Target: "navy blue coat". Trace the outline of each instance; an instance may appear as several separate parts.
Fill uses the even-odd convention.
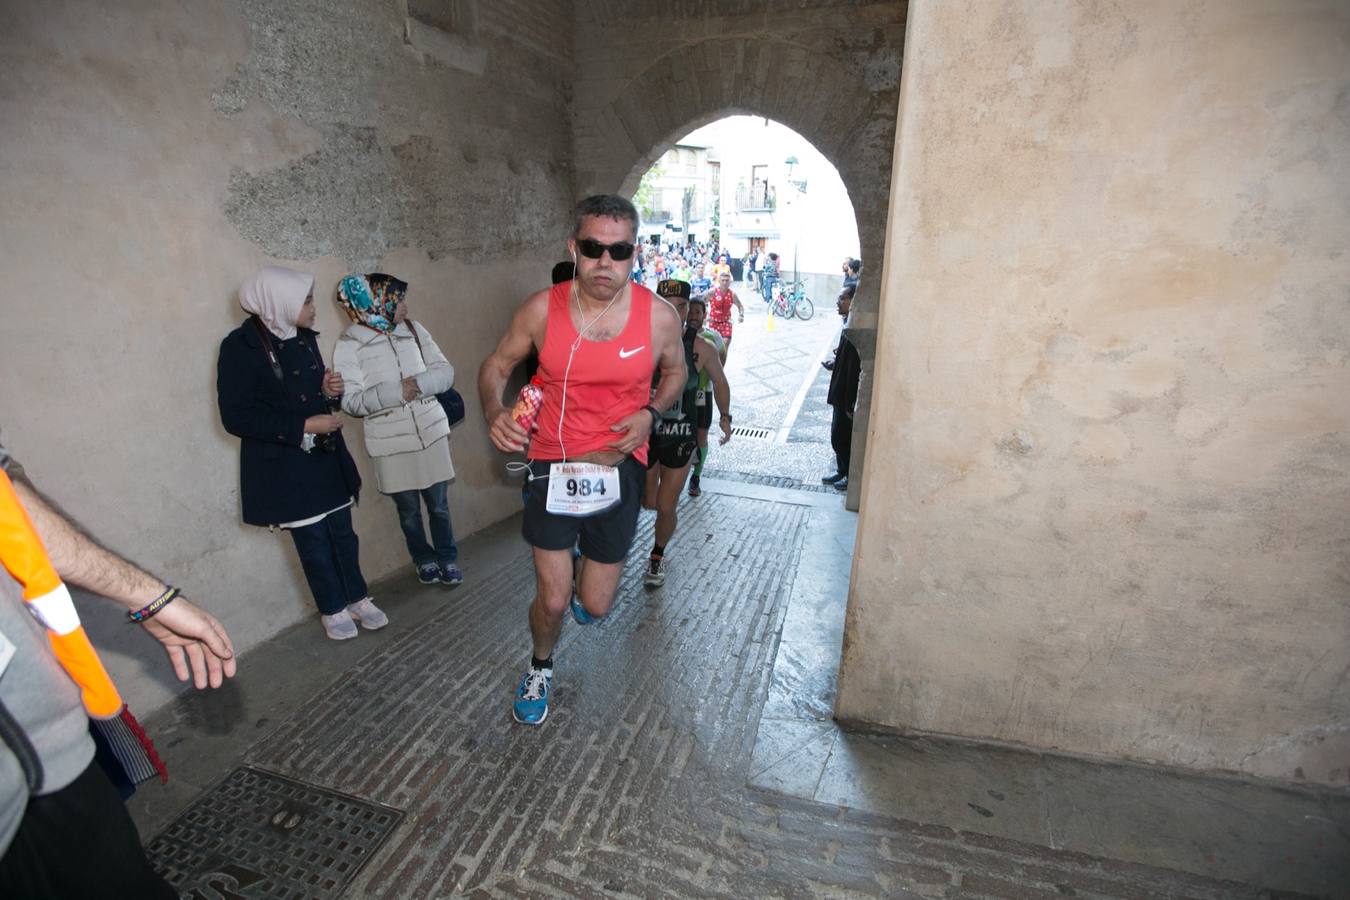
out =
[[[325,368],[314,331],[301,328],[291,340],[282,341],[267,333],[280,363],[284,379],[277,379],[251,318],[227,335],[220,345],[217,374],[218,405],[224,429],[241,439],[240,480],[243,522],[255,525],[270,525],[301,520],[332,510],[358,494],[362,481],[339,431],[336,452],[313,451],[306,454],[301,448],[304,421],[310,416],[333,413],[339,402],[324,399],[321,388]]]

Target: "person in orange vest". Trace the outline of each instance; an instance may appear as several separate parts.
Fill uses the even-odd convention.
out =
[[[129,621],[137,623],[164,646],[176,676],[201,688],[218,686],[237,671],[232,645],[221,623],[157,579],[96,543],[39,494],[0,444],[0,897],[176,897],[178,893],[153,870],[143,851],[137,831],[113,785],[95,760],[90,720],[138,752],[151,773],[164,770],[85,635],[65,581],[126,607]]]

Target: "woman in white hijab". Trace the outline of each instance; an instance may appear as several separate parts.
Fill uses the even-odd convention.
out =
[[[368,629],[382,628],[388,621],[369,596],[358,562],[358,540],[352,528],[351,508],[360,491],[360,476],[343,440],[335,411],[344,392],[340,376],[325,370],[313,326],[315,316],[312,275],[280,267],[266,267],[243,284],[239,304],[251,316],[221,342],[218,364],[218,403],[224,429],[241,439],[240,480],[243,520],[247,524],[287,529],[292,536],[328,638],[342,640],[357,637],[357,623]]]

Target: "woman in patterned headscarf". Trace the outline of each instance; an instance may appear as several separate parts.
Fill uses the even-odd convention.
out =
[[[407,319],[404,301],[408,284],[387,274],[347,275],[339,284],[338,299],[353,322],[339,340],[334,356],[334,367],[345,383],[341,407],[351,415],[365,418],[364,441],[374,464],[379,490],[393,498],[407,547],[422,584],[462,584],[448,505],[448,481],[455,476],[449,448],[450,423],[437,395],[451,388],[455,372],[429,333],[419,324]],[[427,507],[431,539],[429,544],[422,517],[421,504]]]

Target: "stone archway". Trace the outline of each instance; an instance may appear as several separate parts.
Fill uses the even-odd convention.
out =
[[[864,260],[870,270],[879,272],[883,249],[897,100],[893,90],[875,91],[845,62],[786,41],[768,39],[720,38],[680,46],[655,59],[614,88],[605,102],[579,103],[575,123],[578,195],[602,191],[633,192],[642,173],[684,133],[726,116],[741,114],[767,117],[788,126],[810,141],[836,167],[854,204]],[[872,283],[859,295],[860,304],[874,309],[878,279],[868,279]],[[586,81],[578,80],[578,97],[587,96]]]
[[[609,25],[600,17],[588,19],[585,3],[579,10],[576,53],[579,66],[574,103],[575,188],[578,195],[609,191],[633,193],[644,170],[686,132],[730,114],[765,116],[788,126],[810,141],[836,167],[853,203],[865,268],[848,330],[863,359],[863,384],[855,423],[854,459],[861,472],[867,422],[897,112],[905,5],[840,3],[774,20],[762,15],[681,18],[664,9],[659,23],[669,39],[660,55],[635,55],[633,35],[644,23],[625,17],[622,29]],[[850,489],[849,508],[857,509],[859,483]],[[867,11],[854,18],[831,6]]]

